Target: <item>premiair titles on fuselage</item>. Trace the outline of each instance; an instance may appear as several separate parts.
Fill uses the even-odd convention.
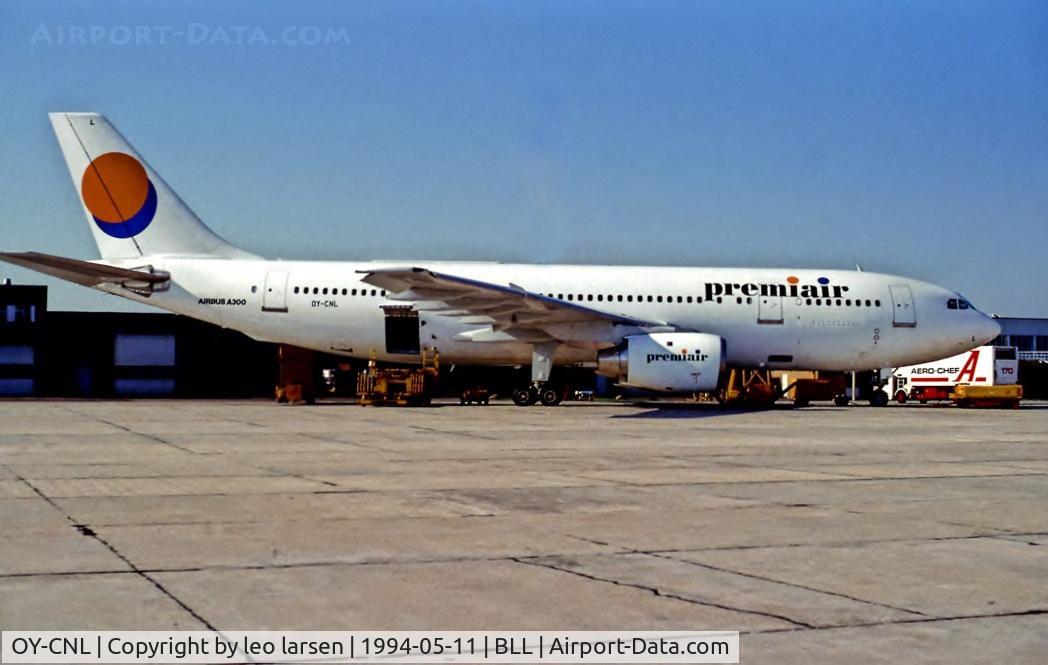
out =
[[[849,292],[849,287],[841,285],[829,285],[827,278],[819,278],[827,282],[818,284],[780,283],[744,283],[710,282],[705,284],[705,295],[707,300],[720,296],[731,296],[735,295],[750,296],[792,297],[811,298],[842,298],[844,293]]]

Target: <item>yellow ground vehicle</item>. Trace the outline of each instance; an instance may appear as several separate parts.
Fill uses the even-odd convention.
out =
[[[431,349],[423,349],[421,356],[422,362],[420,367],[404,368],[379,368],[373,353],[365,370],[357,375],[357,392],[361,406],[373,405],[378,406],[422,406],[430,404],[432,393],[435,387],[439,373],[439,353]]]

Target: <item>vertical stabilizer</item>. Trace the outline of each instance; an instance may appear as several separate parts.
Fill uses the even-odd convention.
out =
[[[94,238],[103,259],[125,259],[158,254],[250,258],[255,256],[232,246],[206,227],[103,115],[95,113],[51,113],[50,119]]]

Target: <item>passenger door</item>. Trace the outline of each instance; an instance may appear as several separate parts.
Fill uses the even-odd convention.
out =
[[[912,293],[910,287],[906,285],[892,285],[889,287],[893,308],[893,326],[898,327],[915,327],[917,322]]]
[[[263,296],[262,311],[271,312],[287,312],[287,286],[289,275],[288,271],[269,271],[266,275]]]

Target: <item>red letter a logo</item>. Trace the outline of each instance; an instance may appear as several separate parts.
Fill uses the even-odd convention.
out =
[[[955,380],[957,383],[961,383],[966,374],[969,382],[974,382],[975,378],[975,372],[979,355],[979,350],[973,350],[965,364],[957,376]]]

